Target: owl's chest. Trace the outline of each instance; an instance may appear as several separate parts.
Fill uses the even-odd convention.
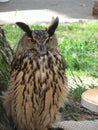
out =
[[[49,56],[41,57],[38,59],[34,59],[27,57],[19,61],[17,59],[15,63],[13,60],[12,67],[12,73],[10,83],[10,92],[9,92],[11,100],[11,109],[15,122],[17,122],[17,119],[20,119],[19,123],[20,123],[22,119],[25,125],[28,118],[28,123],[31,121],[32,124],[33,120],[33,119],[38,120],[40,121],[43,117],[44,114],[46,118],[45,119],[49,118],[49,112],[51,118],[53,115],[53,120],[54,118],[53,114],[55,113],[57,107],[57,111],[62,104],[62,96],[64,92],[65,94],[65,85],[64,68],[63,63],[61,59],[61,56],[58,55],[57,57],[53,56]],[[42,117],[41,119],[38,117]],[[41,115],[43,116],[38,116]]]
[[[14,81],[14,86],[20,87],[18,86],[26,87],[26,89],[30,90],[32,88],[35,93],[39,93],[41,91],[45,91],[51,87],[49,86],[54,86],[55,82],[56,84],[59,78],[60,80],[60,75],[62,75],[58,72],[60,71],[60,66],[61,68],[62,64],[59,60],[54,57],[51,57],[46,56],[42,57],[38,58],[40,59],[35,59],[29,58],[27,57],[23,59],[23,61],[20,60],[21,63],[18,65],[14,63],[13,68],[14,66],[14,70],[12,72],[12,81]]]

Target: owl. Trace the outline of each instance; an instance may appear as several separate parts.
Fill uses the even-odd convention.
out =
[[[64,62],[62,56],[59,51],[57,39],[54,33],[58,25],[59,21],[58,17],[56,17],[45,30],[31,30],[27,24],[20,22],[15,23],[25,32],[19,42],[15,55],[11,64],[11,76],[9,84],[9,87],[5,94],[5,98],[4,105],[6,109],[6,111],[8,115],[12,120],[16,129],[19,130],[54,130],[52,129],[63,130],[60,128],[55,128],[54,125],[56,122],[60,120],[60,115],[59,111],[62,106],[64,105],[67,93],[67,78],[65,74],[65,69]]]

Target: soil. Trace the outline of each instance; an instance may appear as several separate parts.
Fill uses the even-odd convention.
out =
[[[62,112],[63,120],[71,120],[78,121],[89,120],[93,120],[98,119],[98,113],[93,112],[87,109],[82,106],[81,105],[80,101],[78,101],[68,100],[70,101],[66,104],[64,109],[62,109]]]

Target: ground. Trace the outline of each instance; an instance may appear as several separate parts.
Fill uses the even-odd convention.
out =
[[[40,4],[40,0],[18,0],[20,1],[15,0],[11,0],[7,3],[0,3],[0,24],[10,23],[8,24],[15,23],[17,21],[23,21],[27,23],[45,23],[50,21],[53,16],[55,17],[58,16],[60,20],[61,23],[71,22],[84,20],[84,19],[88,21],[88,20],[92,20],[96,19],[92,14],[93,4],[94,6],[94,0],[52,0],[54,1],[48,0],[43,0]]]
[[[73,98],[70,96],[68,97],[68,101],[65,105],[65,107],[62,111],[63,115],[63,119],[66,120],[73,120],[78,121],[89,120],[93,120],[98,119],[98,113],[93,112],[85,108],[81,105],[81,96],[79,93],[80,97],[75,97],[77,98],[73,97]],[[84,91],[89,88],[97,87],[98,86],[98,82],[97,78],[87,77],[83,77],[85,76],[81,77],[82,83],[82,85],[81,82],[78,78],[76,78],[76,82],[79,84],[77,85],[82,86],[83,83],[83,86],[86,88],[82,89],[81,87],[78,89],[78,92],[79,90],[82,91],[82,90]],[[72,88],[73,87],[75,91],[73,92],[75,93],[73,94],[78,94],[76,93],[75,92],[76,91],[77,91],[76,87],[77,89],[77,86],[75,86],[76,83],[74,81],[74,80],[69,78],[69,86]],[[74,84],[74,86],[72,86],[73,84]]]
[[[71,120],[78,121],[89,120],[93,120],[98,119],[98,113],[93,112],[85,108],[81,105],[80,101],[69,99],[68,103],[65,105],[65,109],[63,110],[62,111],[63,115],[62,113],[63,116],[63,120]]]

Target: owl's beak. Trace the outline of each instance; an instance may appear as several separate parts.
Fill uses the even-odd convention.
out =
[[[45,55],[47,52],[47,47],[44,45],[40,45],[39,48],[39,52],[41,55]]]

